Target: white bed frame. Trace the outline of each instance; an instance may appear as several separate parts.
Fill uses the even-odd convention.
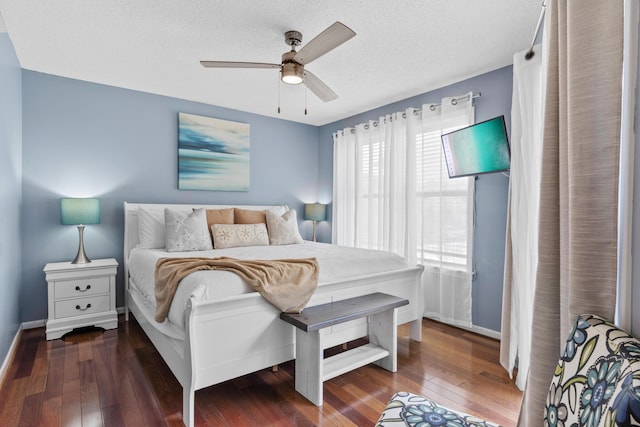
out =
[[[213,301],[200,302],[191,297],[185,314],[185,330],[170,329],[165,323],[159,324],[143,309],[141,300],[130,285],[128,262],[130,252],[139,242],[137,212],[138,207],[161,209],[166,207],[187,209],[201,207],[213,209],[227,208],[232,206],[208,205],[140,204],[124,202],[125,220],[124,231],[125,313],[126,321],[131,311],[183,388],[183,420],[185,425],[191,427],[194,423],[194,405],[195,391],[212,385],[291,360],[295,358],[295,327],[279,319],[279,311],[255,292]],[[377,292],[383,292],[405,298],[411,302],[398,310],[398,324],[410,322],[410,338],[421,342],[422,295],[420,278],[423,268],[418,266],[404,270],[362,276],[335,284],[326,284],[318,288],[308,305],[310,306]],[[330,347],[367,335],[366,318],[328,328],[323,342]],[[265,210],[274,206],[233,206],[245,209]]]

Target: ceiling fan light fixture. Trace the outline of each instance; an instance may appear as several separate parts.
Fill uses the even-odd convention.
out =
[[[285,83],[293,85],[299,84],[303,82],[304,70],[303,66],[293,62],[288,63],[284,63],[282,66],[281,75],[281,80]]]
[[[200,61],[201,65],[208,68],[279,69],[281,82],[291,85],[303,84],[323,102],[328,102],[339,98],[328,86],[305,68],[311,62],[333,50],[355,36],[355,32],[337,20],[315,37],[297,52],[296,47],[300,45],[302,40],[302,34],[297,31],[285,31],[285,43],[292,49],[282,54],[280,63],[247,62],[227,61]]]

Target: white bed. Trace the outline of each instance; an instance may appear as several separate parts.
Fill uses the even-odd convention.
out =
[[[407,267],[399,258],[375,251],[362,251],[309,242],[293,245],[235,248],[193,252],[167,252],[162,249],[139,249],[137,209],[141,207],[148,209],[189,209],[201,207],[212,209],[227,208],[231,206],[207,205],[136,204],[125,202],[124,253],[126,319],[132,312],[183,388],[183,419],[186,426],[193,426],[195,390],[206,387],[290,360],[295,358],[295,327],[279,319],[280,312],[233,273],[220,271],[196,272],[184,279],[179,286],[167,320],[161,324],[154,320],[153,273],[157,259],[164,257],[225,256],[243,259],[271,259],[317,257],[320,267],[319,286],[307,306],[320,304],[375,292],[384,292],[408,299],[410,303],[398,310],[398,324],[410,322],[410,337],[421,341],[422,295],[420,281],[422,267]],[[325,341],[328,347],[367,335],[366,318],[328,329]],[[234,206],[245,209],[266,210],[274,206]]]

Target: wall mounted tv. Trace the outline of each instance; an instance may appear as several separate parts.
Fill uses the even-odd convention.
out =
[[[500,116],[445,134],[441,136],[444,154],[448,172],[450,178],[508,171],[510,167],[510,149],[505,125],[504,116]]]

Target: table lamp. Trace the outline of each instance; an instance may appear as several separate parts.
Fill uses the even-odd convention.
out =
[[[304,220],[309,220],[313,221],[313,237],[312,239],[315,243],[316,239],[316,225],[318,221],[326,221],[326,213],[327,205],[319,203],[312,203],[310,204],[304,204]]]
[[[77,225],[79,233],[79,245],[77,254],[75,258],[71,263],[74,264],[82,264],[92,262],[84,252],[83,235],[85,224],[100,224],[100,200],[96,198],[60,198],[61,220],[62,225]]]

